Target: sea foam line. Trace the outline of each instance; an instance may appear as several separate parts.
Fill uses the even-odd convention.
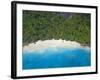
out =
[[[87,46],[83,46],[79,43],[75,41],[68,41],[60,39],[58,40],[53,39],[51,40],[46,40],[42,41],[40,40],[35,43],[29,43],[29,44],[24,46],[23,49],[23,51],[30,51],[28,52],[37,51],[44,50],[50,48],[62,48],[71,49],[82,48],[91,49]]]

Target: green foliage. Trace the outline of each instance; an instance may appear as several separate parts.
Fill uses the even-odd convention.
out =
[[[67,40],[76,41],[81,43],[85,45],[90,45],[90,14],[76,13],[62,13],[64,14],[63,16],[61,12],[47,12],[43,11],[45,12],[39,11],[28,11],[24,10],[23,13],[23,43],[24,45],[29,43],[38,41],[39,40],[56,39],[63,39]]]

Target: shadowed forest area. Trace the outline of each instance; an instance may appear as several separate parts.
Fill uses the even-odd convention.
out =
[[[76,41],[82,44],[82,45],[86,45],[90,46],[91,26],[90,20],[91,22],[90,16],[92,15],[85,13],[76,13],[60,12],[54,12],[38,11],[33,11],[23,10],[23,46],[29,43],[31,43],[35,42],[39,40],[43,40],[56,39],[62,39],[67,40]]]

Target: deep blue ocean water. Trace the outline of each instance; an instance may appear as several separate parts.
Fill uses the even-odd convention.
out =
[[[72,67],[79,67],[90,66],[91,64],[91,54],[90,49],[83,48],[73,49],[57,48],[49,48],[49,49],[38,51],[28,52],[30,51],[23,51],[22,59],[23,59],[22,61],[23,69],[35,69],[50,68],[57,68]]]

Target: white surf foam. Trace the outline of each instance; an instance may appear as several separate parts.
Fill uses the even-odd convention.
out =
[[[42,41],[40,40],[35,43],[29,43],[29,44],[24,46],[23,49],[23,51],[31,51],[29,52],[34,51],[38,51],[43,50],[49,48],[62,48],[71,49],[80,48],[84,48],[91,49],[87,46],[83,46],[79,43],[75,41],[68,41],[60,39],[58,40],[53,39],[51,40],[46,40]]]

